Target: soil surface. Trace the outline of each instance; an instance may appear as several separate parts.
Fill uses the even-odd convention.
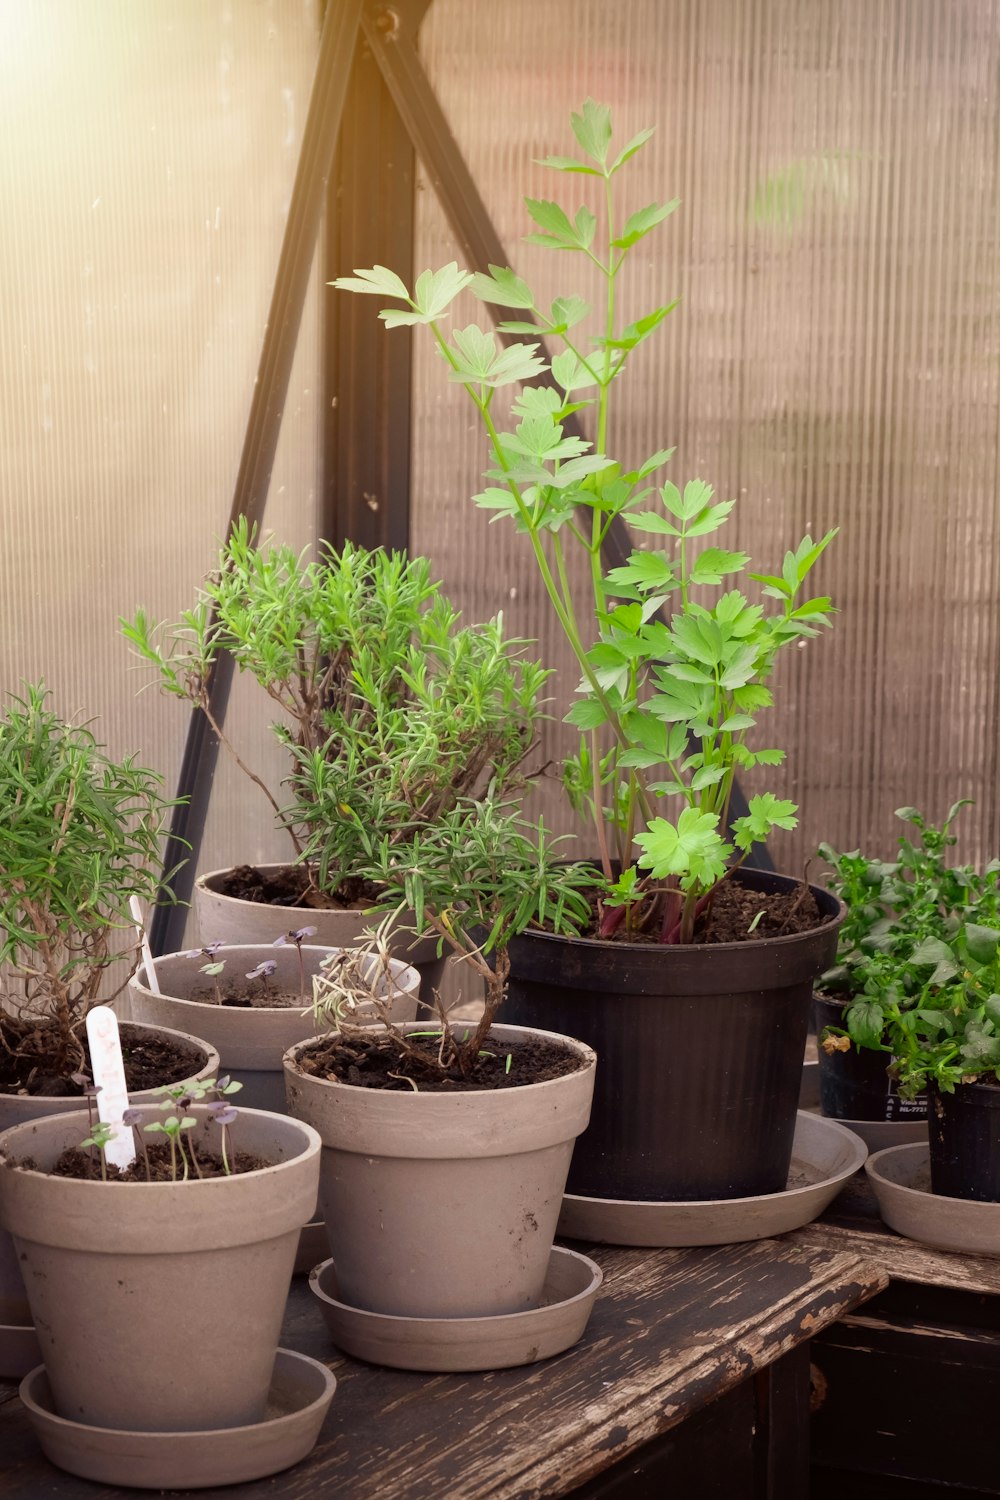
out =
[[[298,991],[283,991],[272,987],[262,988],[259,981],[234,981],[227,986],[224,982],[220,987],[220,997],[213,988],[200,988],[193,990],[187,998],[202,1004],[219,1004],[224,1007],[260,1009],[289,1009],[302,1011],[312,1006],[311,990],[304,995]]]
[[[121,1169],[109,1164],[106,1169],[108,1182],[170,1182],[174,1180],[168,1144],[147,1145],[149,1173],[147,1177],[146,1162],[141,1147],[137,1148],[137,1158],[129,1168]],[[272,1164],[262,1158],[246,1153],[228,1151],[229,1173],[227,1174],[221,1155],[199,1152],[197,1158],[202,1178],[213,1178],[253,1171]],[[70,1149],[64,1151],[46,1174],[77,1179],[101,1179],[100,1161],[96,1150]],[[34,1170],[39,1170],[29,1159],[15,1165]],[[189,1166],[189,1178],[196,1179],[197,1173]],[[178,1167],[178,1176],[182,1175],[182,1167]]]
[[[87,1056],[86,1072],[76,1077],[65,1076],[60,1070],[59,1041],[52,1025],[3,1016],[0,1020],[0,1094],[54,1097],[83,1097],[84,1087],[93,1083],[85,1034],[81,1039]],[[127,1022],[120,1027],[126,1084],[130,1094],[191,1078],[205,1065],[206,1057],[200,1049],[164,1036],[149,1034]]]
[[[397,1040],[389,1037],[357,1038],[331,1037],[318,1042],[298,1058],[301,1071],[315,1077],[366,1088],[400,1091],[435,1092],[474,1091],[493,1090],[539,1083],[578,1071],[584,1065],[579,1055],[555,1043],[536,1038],[510,1043],[489,1036],[468,1077],[462,1077],[455,1068],[442,1078],[436,1066],[440,1033],[431,1038],[411,1036],[407,1039],[413,1053],[403,1054]],[[458,1028],[459,1041],[464,1040],[464,1028]]]
[[[323,892],[316,888],[309,867],[302,865],[288,865],[267,873],[248,864],[235,868],[219,881],[217,889],[226,896],[265,905],[330,910],[355,908],[364,910],[375,904],[379,895],[379,889],[369,882],[349,877],[343,880],[333,893]]]
[[[710,903],[697,919],[693,942],[701,944],[710,944],[750,942],[812,930],[827,919],[819,908],[807,881],[788,892],[769,893],[741,885],[736,878],[726,878],[717,885]],[[627,932],[624,923],[614,932],[611,940],[623,943],[649,943],[658,940],[655,924],[649,929]],[[595,914],[591,927],[581,935],[591,938],[598,936],[595,892],[594,900]]]

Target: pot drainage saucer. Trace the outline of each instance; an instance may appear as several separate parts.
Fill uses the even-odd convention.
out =
[[[278,1349],[265,1418],[257,1423],[224,1429],[187,1432],[141,1432],[102,1428],[66,1420],[55,1413],[44,1365],[32,1370],[21,1382],[20,1395],[45,1456],[56,1466],[80,1477],[112,1485],[153,1489],[192,1489],[239,1483],[270,1476],[302,1460],[313,1449],[337,1383],[328,1369],[319,1362],[295,1352]]]
[[[836,1122],[842,1125],[864,1141],[871,1154],[896,1145],[928,1143],[928,1128],[926,1118],[889,1121],[879,1120],[859,1120],[837,1117]]]
[[[308,1275],[312,1269],[329,1256],[329,1243],[324,1220],[313,1220],[304,1225],[300,1232],[297,1250],[293,1270],[293,1275]]]
[[[935,1194],[931,1191],[929,1149],[926,1143],[895,1146],[881,1151],[871,1157],[866,1165],[866,1172],[877,1200],[881,1217],[888,1226],[905,1237],[935,1248],[981,1255],[1000,1256],[1000,1203],[960,1199]]]
[[[42,1356],[33,1324],[0,1325],[0,1379],[20,1379],[41,1362]]]
[[[797,1115],[788,1185],[783,1191],[765,1195],[715,1200],[658,1202],[591,1198],[566,1194],[556,1231],[563,1238],[625,1246],[678,1247],[729,1244],[771,1237],[800,1227],[816,1218],[832,1201],[845,1181],[863,1165],[868,1151],[863,1141],[837,1122],[800,1110]]]
[[[319,1300],[331,1336],[339,1348],[349,1355],[372,1364],[424,1372],[467,1372],[499,1369],[534,1363],[565,1351],[581,1339],[604,1275],[594,1262],[578,1252],[554,1246],[551,1254],[541,1305],[536,1309],[484,1317],[426,1318],[381,1314],[351,1307],[336,1300],[336,1274],[332,1259],[313,1269],[309,1286]]]

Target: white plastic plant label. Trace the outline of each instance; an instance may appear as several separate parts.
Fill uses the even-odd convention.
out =
[[[104,1150],[107,1162],[119,1168],[126,1168],[136,1159],[133,1132],[122,1125],[123,1114],[129,1106],[117,1016],[108,1006],[98,1006],[88,1012],[86,1026],[94,1080],[97,1091],[97,1118],[111,1127],[113,1132]]]

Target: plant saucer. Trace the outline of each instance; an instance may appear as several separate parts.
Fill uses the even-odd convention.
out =
[[[328,1257],[330,1248],[325,1223],[322,1219],[310,1221],[301,1228],[293,1271],[293,1275],[308,1275],[316,1265]]]
[[[468,1372],[500,1369],[534,1363],[565,1351],[581,1339],[604,1275],[594,1262],[576,1251],[554,1246],[539,1307],[514,1313],[479,1317],[430,1318],[387,1315],[351,1307],[336,1298],[336,1274],[333,1260],[327,1260],[312,1271],[309,1286],[320,1302],[325,1321],[336,1345],[351,1356],[376,1365],[427,1372]]]
[[[928,1137],[928,1125],[926,1116],[922,1118],[893,1120],[859,1120],[837,1117],[837,1122],[857,1135],[865,1142],[870,1153],[875,1153],[892,1146],[910,1144],[926,1144]]]
[[[559,1237],[624,1246],[673,1247],[720,1245],[768,1238],[800,1227],[814,1220],[832,1201],[846,1180],[862,1167],[868,1151],[863,1141],[839,1123],[800,1109],[797,1115],[788,1185],[783,1191],[765,1195],[714,1200],[656,1202],[565,1196],[557,1230]]]
[[[872,1156],[866,1164],[866,1172],[877,1200],[881,1217],[890,1228],[909,1239],[935,1248],[980,1255],[1000,1256],[1000,1203],[961,1199],[936,1194],[931,1190],[929,1148],[926,1142],[892,1146]]]
[[[337,1383],[326,1366],[299,1353],[278,1349],[264,1420],[227,1429],[181,1432],[142,1432],[103,1428],[70,1421],[55,1414],[44,1364],[34,1369],[21,1382],[20,1395],[45,1456],[56,1466],[84,1478],[115,1486],[176,1490],[235,1484],[270,1476],[302,1460],[314,1447]]]
[[[35,1329],[33,1324],[0,1325],[0,1379],[19,1380],[40,1363],[42,1356]]]

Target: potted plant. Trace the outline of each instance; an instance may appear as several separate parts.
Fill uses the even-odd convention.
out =
[[[585,260],[602,285],[596,332],[586,333],[590,303],[573,293],[544,306],[509,267],[472,275],[453,264],[419,274],[411,291],[396,274],[379,266],[337,279],[333,286],[402,303],[379,313],[387,327],[426,325],[452,382],[462,386],[482,419],[490,453],[485,486],[475,502],[521,531],[580,672],[577,699],[566,718],[581,732],[579,751],[565,764],[564,783],[575,809],[589,815],[595,843],[594,918],[587,936],[566,938],[536,927],[511,942],[510,1019],[569,1033],[592,1045],[601,1057],[591,1128],[578,1144],[570,1177],[571,1193],[597,1200],[713,1199],[780,1192],[787,1180],[813,978],[833,961],[842,903],[798,880],[746,870],[746,855],[774,829],[795,827],[795,805],[765,790],[750,797],[747,815],[729,819],[735,775],[783,761],[780,749],[751,747],[747,737],[771,699],[769,681],[778,653],[830,623],[830,599],[802,596],[803,585],[835,533],[801,539],[775,573],[750,573],[762,596],[758,603],[731,583],[750,566],[746,554],[709,543],[733,509],[704,482],[652,484],[671,451],[661,450],[636,464],[615,461],[606,451],[612,391],[634,353],[664,323],[671,302],[621,327],[621,270],[636,246],[674,210],[676,202],[651,204],[619,218],[615,194],[619,176],[652,134],[645,129],[615,152],[609,110],[588,100],[571,124],[581,156],[546,158],[553,170],[596,185],[603,209],[571,212],[550,201],[526,199],[535,228],[528,241]],[[492,333],[473,325],[446,334],[443,320],[465,289],[513,313],[500,330],[523,341],[500,347]],[[604,568],[601,546],[617,517],[642,541],[620,567]],[[580,548],[592,594],[586,614],[573,598],[567,557]],[[520,382],[510,431],[499,430],[492,407],[497,389]],[[593,407],[594,443],[569,431],[573,412]],[[542,337],[562,345],[549,361],[539,354]]]
[[[920,978],[919,990],[904,1003],[889,994],[878,996],[883,1015],[881,1046],[891,1051],[901,1095],[911,1098],[927,1092],[929,1144],[895,1145],[872,1156],[866,1166],[885,1221],[903,1235],[948,1249],[994,1255],[1000,1226],[1000,922],[995,916],[989,925],[967,920],[952,937],[910,961]]]
[[[888,863],[855,850],[840,854],[824,843],[818,851],[831,867],[828,884],[845,901],[848,913],[840,932],[836,964],[819,978],[815,999],[822,1112],[866,1130],[873,1146],[907,1138],[906,1123],[927,1120],[926,1095],[901,1096],[885,1037],[886,1004],[904,1010],[917,1004],[925,986],[928,961],[936,963],[947,954],[947,944],[967,922],[989,923],[998,917],[998,861],[982,871],[949,863],[948,852],[956,842],[953,826],[966,801],[955,802],[940,828],[932,826],[915,807],[898,808],[894,815],[916,831],[899,837],[897,859]]]
[[[282,1056],[293,1043],[313,1035],[312,982],[328,964],[338,965],[352,950],[334,949],[312,944],[313,930],[309,927],[279,933],[272,943],[225,945],[219,942],[153,959],[155,974],[149,974],[149,961],[140,966],[129,985],[132,1017],[151,1023],[192,1029],[212,1042],[223,1070],[241,1083],[246,1107],[285,1112],[285,1094]],[[394,1011],[401,1020],[416,1017],[420,979],[416,970],[393,957],[390,964]],[[382,977],[373,973],[373,983],[377,989]]]
[[[64,721],[50,706],[43,685],[27,685],[23,697],[9,695],[0,720],[0,805],[4,810],[0,838],[0,961],[4,972],[0,1027],[0,1129],[56,1112],[78,1110],[93,1081],[85,1033],[86,1014],[101,1000],[109,1003],[121,995],[140,953],[130,908],[132,896],[149,902],[157,898],[159,844],[169,803],[162,796],[160,777],[130,756],[113,759],[87,726]],[[131,1090],[141,1100],[154,1086],[216,1071],[219,1058],[210,1045],[180,1030],[124,1026],[126,1076]],[[8,1237],[0,1233],[0,1371],[15,1374],[34,1350],[24,1290]]]
[[[535,740],[545,674],[521,656],[521,643],[504,639],[502,621],[459,629],[457,614],[432,580],[427,560],[346,544],[338,551],[324,545],[316,561],[281,544],[258,549],[244,520],[239,521],[220,552],[217,570],[204,581],[195,606],[174,625],[156,625],[140,610],[122,629],[140,657],[155,668],[161,689],[203,709],[219,739],[262,793],[293,847],[291,865],[204,873],[195,884],[195,904],[201,943],[270,941],[275,929],[274,903],[281,908],[282,928],[311,928],[321,946],[351,946],[368,927],[381,892],[358,875],[360,842],[374,805],[394,804],[399,821],[384,830],[398,843],[492,781],[512,786]],[[255,679],[278,716],[272,729],[290,757],[287,800],[249,768],[213,716],[206,686],[213,663],[222,650]],[[440,976],[433,943],[413,948],[413,935],[404,935],[402,956],[425,972],[427,997]],[[319,859],[311,859],[320,793],[328,823]]]
[[[342,1347],[363,1357],[419,1369],[486,1368],[535,1359],[569,1346],[582,1332],[580,1296],[542,1298],[553,1260],[553,1241],[574,1141],[588,1122],[596,1061],[592,1049],[568,1037],[495,1024],[507,981],[509,942],[531,915],[551,915],[557,927],[582,913],[579,868],[559,863],[542,830],[524,830],[514,808],[488,801],[454,813],[398,856],[383,840],[381,866],[374,850],[372,868],[482,981],[486,1000],[479,1021],[452,1022],[439,1002],[437,1023],[396,1023],[390,1014],[391,976],[374,1017],[360,1007],[350,969],[315,980],[315,1017],[333,1028],[290,1049],[285,1059],[289,1109],[315,1126],[323,1140],[320,1194],[336,1280],[334,1333]],[[522,1318],[523,1342],[511,1357],[510,1318]],[[582,1261],[591,1302],[599,1278],[592,1264]],[[568,1320],[540,1337],[534,1318]],[[479,1344],[474,1365],[467,1364],[471,1318]],[[389,959],[384,947],[375,951],[383,968]]]
[[[189,1089],[171,1089],[160,1102],[126,1111],[122,1133],[135,1135],[132,1164],[113,1166],[105,1155],[115,1130],[80,1111],[21,1124],[0,1134],[0,1223],[12,1236],[21,1262],[46,1366],[23,1383],[28,1407],[49,1457],[75,1472],[107,1482],[149,1487],[232,1482],[273,1472],[302,1457],[315,1440],[334,1386],[326,1369],[298,1355],[275,1359],[298,1235],[315,1202],[320,1142],[312,1128],[289,1118],[231,1106],[234,1085],[212,1079]],[[308,1399],[302,1396],[303,1372],[312,1386]]]

